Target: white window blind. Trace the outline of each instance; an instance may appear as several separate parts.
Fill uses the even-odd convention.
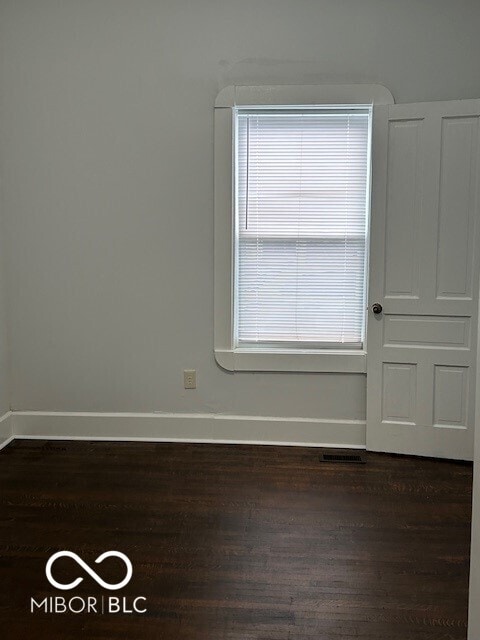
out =
[[[364,337],[365,309],[365,267],[368,199],[370,109],[349,107],[330,109],[245,109],[236,111],[235,191],[236,195],[235,291],[234,298],[235,324],[235,342],[237,347],[306,348],[362,348]]]

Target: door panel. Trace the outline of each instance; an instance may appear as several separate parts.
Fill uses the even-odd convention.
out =
[[[469,379],[469,373],[470,371],[468,367],[457,367],[442,365],[436,365],[434,368],[434,426],[446,426],[467,429],[466,410],[468,401]]]
[[[478,126],[478,117],[442,118],[442,139],[439,196],[439,235],[437,251],[437,298],[472,298],[473,241],[474,211],[476,178],[476,137]]]
[[[421,183],[417,184],[422,161],[422,148],[421,144],[423,120],[406,120],[404,121],[390,121],[388,132],[388,164],[387,185],[388,196],[386,214],[386,235],[385,242],[388,259],[385,264],[385,298],[419,298],[419,257],[421,248],[418,241],[418,231],[421,209]]]
[[[382,387],[383,400],[382,421],[385,422],[409,424],[416,424],[416,412],[417,368],[416,364],[394,363],[383,363],[383,389]]]
[[[373,128],[373,170],[368,327],[367,334],[367,448],[373,450],[471,460],[473,453],[475,355],[477,339],[477,299],[479,263],[479,198],[480,100],[383,106],[375,109]],[[375,301],[383,305],[383,312],[376,316],[370,310]]]

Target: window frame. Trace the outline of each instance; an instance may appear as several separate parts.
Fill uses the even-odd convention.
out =
[[[293,85],[287,86],[229,86],[220,91],[215,102],[214,201],[214,353],[216,361],[222,368],[231,371],[335,372],[342,373],[366,373],[366,344],[360,349],[332,349],[254,348],[236,347],[234,341],[234,292],[235,220],[234,185],[235,152],[234,143],[235,109],[264,106],[298,107],[304,105],[382,105],[394,103],[391,92],[381,85]],[[366,277],[368,280],[368,256],[366,266]]]

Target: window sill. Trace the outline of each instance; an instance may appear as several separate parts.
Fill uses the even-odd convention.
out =
[[[338,350],[306,351],[292,351],[272,350],[264,351],[256,349],[231,350],[221,349],[215,349],[215,361],[223,368],[229,371],[299,372],[350,373],[366,373],[366,351],[342,351]]]

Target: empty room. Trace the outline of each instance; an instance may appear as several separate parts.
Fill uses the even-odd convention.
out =
[[[480,1],[471,0],[0,0],[0,637],[11,640],[480,640],[480,396],[478,333],[480,265]]]

